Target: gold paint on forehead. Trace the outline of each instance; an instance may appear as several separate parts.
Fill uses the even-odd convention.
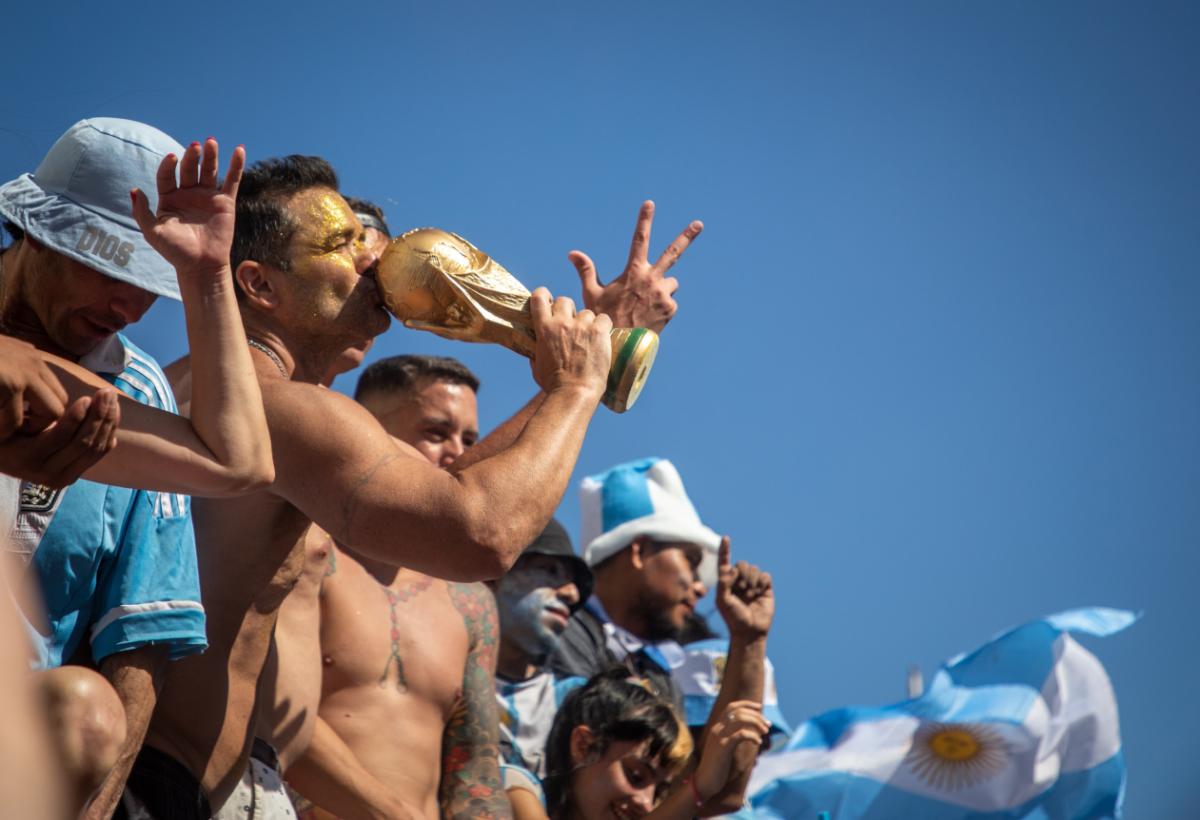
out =
[[[312,198],[307,209],[307,217],[306,224],[312,225],[320,241],[352,231],[357,238],[362,232],[357,219],[343,198],[335,192],[323,189],[318,196]]]
[[[301,224],[295,240],[293,260],[303,268],[305,260],[333,262],[347,269],[354,269],[356,256],[363,233],[361,226],[346,202],[337,192],[327,189],[314,189],[300,193],[291,203],[294,213],[301,217]],[[350,232],[353,236],[350,247],[352,253],[345,253],[346,248],[340,243]]]

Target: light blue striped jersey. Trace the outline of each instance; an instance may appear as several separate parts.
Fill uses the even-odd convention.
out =
[[[557,678],[548,670],[525,681],[513,682],[500,677],[496,678],[496,693],[500,720],[501,752],[506,762],[523,767],[544,780],[546,774],[545,745],[559,707],[569,692],[587,682],[581,677]]]
[[[20,507],[10,540],[10,549],[21,554],[38,578],[46,609],[48,633],[42,633],[42,664],[52,668],[68,662],[86,638],[95,663],[112,654],[150,644],[166,644],[172,659],[204,650],[206,644],[204,611],[201,604],[195,545],[188,496],[127,489],[81,480],[60,491],[27,482],[21,484]],[[80,365],[102,376],[136,401],[164,410],[177,413],[174,397],[158,364],[121,334],[116,334],[80,361]]]

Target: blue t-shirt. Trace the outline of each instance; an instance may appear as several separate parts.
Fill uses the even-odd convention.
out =
[[[151,644],[167,645],[172,659],[201,651],[207,646],[188,496],[128,489],[81,480],[59,491],[24,481],[21,486],[20,505],[9,548],[24,555],[40,585],[50,633],[41,633],[41,664],[50,669],[68,661],[86,638],[96,664],[111,654]],[[173,396],[158,363],[118,333],[80,361],[81,365],[99,374],[135,400],[160,409],[178,412]]]

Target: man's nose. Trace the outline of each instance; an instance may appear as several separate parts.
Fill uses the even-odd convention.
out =
[[[701,600],[707,594],[707,588],[703,581],[697,577],[693,581],[691,588],[695,601]]]
[[[377,246],[361,238],[354,243],[355,253],[355,263],[356,271],[361,274],[372,268],[377,263],[380,256],[380,251],[383,246]]]
[[[136,323],[146,313],[156,300],[156,295],[147,291],[132,286],[126,288],[122,288],[114,293],[109,303],[110,310],[119,317],[126,325]]]
[[[575,582],[571,581],[564,584],[557,589],[557,598],[571,608],[580,601],[580,594]]]
[[[442,467],[448,467],[452,464],[464,453],[466,448],[461,439],[452,436],[447,439],[444,444],[440,461]]]

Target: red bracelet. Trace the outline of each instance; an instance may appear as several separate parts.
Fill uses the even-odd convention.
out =
[[[702,800],[693,778],[689,777],[685,781],[689,787],[691,792],[695,807],[698,809],[704,805],[704,801]]]

